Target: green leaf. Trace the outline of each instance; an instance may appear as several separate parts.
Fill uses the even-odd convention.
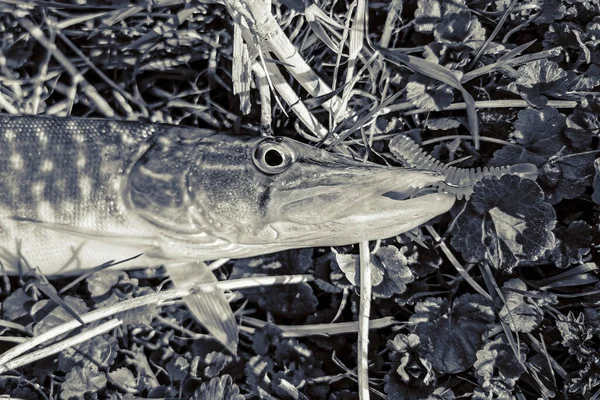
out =
[[[431,363],[436,371],[446,374],[463,372],[471,367],[476,358],[476,351],[480,349],[482,342],[482,334],[488,330],[488,324],[495,320],[495,315],[492,304],[479,294],[466,294],[456,298],[449,310],[447,299],[433,298],[428,298],[418,303],[415,307],[415,313],[410,317],[409,325],[424,346],[420,350],[421,356]]]
[[[97,370],[98,369],[82,368],[77,366],[72,371],[67,374],[64,382],[62,383],[60,396],[62,400],[89,400],[89,394],[95,394],[106,387],[107,379],[104,373]]]
[[[534,181],[520,178],[514,175],[505,175],[499,179],[495,177],[485,178],[475,186],[471,200],[466,206],[465,211],[458,217],[451,242],[452,246],[459,251],[467,262],[477,263],[489,259],[496,268],[509,271],[523,261],[535,260],[547,250],[554,248],[555,239],[552,230],[556,222],[555,212],[551,205],[544,201],[541,189]]]

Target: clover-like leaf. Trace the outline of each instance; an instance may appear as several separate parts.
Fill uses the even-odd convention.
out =
[[[458,0],[454,1],[450,0],[419,0],[417,3],[417,8],[414,14],[415,18],[414,22],[416,31],[421,32],[432,32],[436,24],[440,21],[443,16],[461,11],[466,8],[464,0]]]
[[[554,248],[555,237],[551,231],[556,222],[556,215],[553,207],[544,201],[541,189],[534,181],[520,178],[514,175],[505,175],[499,179],[495,177],[485,178],[475,186],[471,200],[466,206],[465,211],[458,217],[451,242],[452,246],[460,251],[466,262],[475,263],[489,259],[496,268],[508,271],[523,261],[535,260],[547,250]]]
[[[415,312],[409,320],[409,326],[419,338],[423,346],[420,350],[421,355],[432,364],[436,371],[449,374],[462,372],[469,368],[476,359],[476,351],[480,349],[482,342],[482,334],[488,329],[487,324],[495,320],[495,316],[492,304],[482,296],[477,294],[466,294],[456,298],[449,310],[447,299],[428,298],[418,303],[415,307]]]
[[[561,2],[557,0],[543,0],[541,2],[539,15],[533,21],[536,25],[549,24],[553,22],[561,19],[567,14],[567,10],[565,5]]]
[[[421,383],[428,385],[433,383],[435,379],[435,374],[430,363],[426,360],[419,358],[418,353],[421,345],[419,337],[412,333],[408,335],[400,334],[395,336],[393,340],[387,342],[387,347],[390,351],[390,359],[395,361],[394,366],[397,374],[404,384],[410,384]]]
[[[22,288],[18,288],[11,293],[2,303],[2,309],[4,318],[13,321],[25,316],[29,314],[29,309],[34,302],[34,299],[25,292]]]
[[[414,73],[409,79],[409,81],[406,86],[406,96],[408,101],[417,107],[433,111],[442,110],[451,105],[454,98],[453,90],[450,86],[420,74]]]
[[[111,380],[119,384],[120,386],[132,391],[136,391],[138,387],[138,382],[136,378],[132,372],[128,368],[122,367],[108,373]]]
[[[493,385],[499,381],[506,389],[513,389],[518,379],[525,371],[524,363],[525,359],[525,349],[521,349],[517,358],[513,349],[503,335],[493,341],[487,342],[482,350],[477,351],[477,360],[474,365],[478,375],[481,380],[480,382],[485,389]]]
[[[65,372],[69,372],[76,366],[83,368],[97,369],[98,365],[106,366],[108,367],[112,366],[118,354],[119,348],[117,339],[110,335],[106,334],[104,335],[95,337],[74,347],[71,347],[61,352],[58,358],[58,365],[60,369]]]
[[[567,116],[565,134],[573,148],[577,150],[583,150],[590,147],[593,138],[598,136],[600,133],[600,121],[598,117],[595,113],[576,108],[571,115]],[[599,77],[600,75],[600,66],[599,68]]]
[[[239,393],[239,387],[234,383],[230,375],[224,375],[220,377],[214,377],[207,383],[202,383],[201,387],[196,390],[190,400],[243,400],[246,398]]]
[[[582,220],[577,220],[570,223],[566,229],[555,230],[555,235],[557,239],[556,245],[552,255],[552,259],[557,267],[565,268],[574,263],[580,262],[583,256],[589,253],[591,249],[593,228]]]
[[[467,46],[472,50],[476,49],[482,44],[485,39],[485,31],[478,19],[465,9],[454,13],[449,13],[443,16],[440,22],[435,26],[434,35],[436,42],[443,43],[460,43]]]
[[[87,400],[89,395],[94,394],[106,387],[107,379],[105,373],[97,370],[98,369],[82,368],[77,366],[72,371],[67,374],[64,382],[62,383],[60,396],[62,400]]]
[[[490,164],[494,166],[509,165],[519,163],[530,163],[540,166],[551,158],[559,153],[566,143],[561,136],[565,126],[565,116],[559,113],[555,108],[550,107],[546,107],[540,110],[527,109],[519,111],[517,120],[514,125],[515,130],[510,136],[515,141],[517,146],[506,146],[495,152]]]
[[[587,70],[584,74],[577,75],[571,84],[570,90],[575,91],[591,91],[600,85],[600,65],[592,64]]]
[[[258,394],[258,389],[263,382],[265,382],[265,377],[273,372],[274,364],[272,359],[267,356],[258,355],[251,358],[246,364],[244,370],[247,382],[252,389],[253,393]]]
[[[188,376],[189,372],[190,365],[188,360],[184,357],[178,356],[169,361],[165,367],[170,377],[176,381],[182,381]]]
[[[539,170],[539,181],[544,190],[545,194],[546,200],[552,204],[556,204],[563,199],[573,199],[578,197],[585,192],[586,187],[591,184],[594,174],[593,161],[595,155],[586,153],[567,157],[559,157],[557,161],[553,161],[546,164]]]
[[[533,304],[527,302],[525,296],[521,292],[526,292],[528,289],[526,285],[522,280],[515,278],[504,283],[502,290],[505,302],[499,312],[499,315],[503,322],[509,325],[510,329],[515,332],[529,333],[538,326],[541,321],[543,316],[541,310]]]
[[[105,295],[107,293],[116,285],[122,280],[128,278],[126,272],[117,270],[109,269],[110,270],[105,270],[95,273],[86,279],[87,286],[89,291],[92,296],[97,297]]]
[[[403,293],[406,289],[406,285],[414,280],[414,277],[411,270],[408,266],[408,260],[395,246],[382,246],[370,257],[371,265],[371,283],[373,287],[373,296],[376,298],[388,298],[395,294]],[[360,261],[358,255],[346,254],[336,254],[335,258],[338,266],[344,273],[349,282],[357,286],[359,285],[359,275],[358,273]]]
[[[233,361],[233,357],[222,352],[213,351],[205,356],[203,361],[206,366],[204,370],[204,375],[209,378],[217,377],[221,372],[227,365]]]
[[[589,326],[586,323],[584,314],[580,313],[576,318],[573,312],[569,312],[567,316],[560,316],[556,321],[556,325],[562,337],[562,345],[568,348],[569,353],[575,355],[580,363],[581,362],[594,358],[596,352],[593,344],[591,341],[593,337],[593,327]]]
[[[509,85],[509,89],[516,93],[520,93],[523,98],[536,107],[545,107],[549,99],[545,96],[559,97],[565,94],[573,78],[571,74],[569,74],[552,61],[545,59],[533,61],[525,64],[518,69],[518,77],[515,82]]]
[[[552,23],[544,34],[544,38],[542,42],[543,49],[549,49],[560,46],[566,49],[576,50],[580,48],[580,39],[583,32],[578,24],[567,22],[563,22],[559,23]]]
[[[360,286],[360,276],[359,272],[360,264],[359,255],[353,254],[336,254],[335,257],[336,264],[345,275],[346,279],[355,286]],[[371,283],[374,287],[382,282],[384,276],[384,272],[382,268],[371,268]]]
[[[403,293],[407,289],[407,284],[413,281],[414,277],[411,270],[408,266],[408,261],[399,249],[393,246],[381,246],[375,253],[371,259],[376,268],[383,270],[383,279],[379,284],[373,286],[373,294],[374,298],[388,298],[396,294]]]

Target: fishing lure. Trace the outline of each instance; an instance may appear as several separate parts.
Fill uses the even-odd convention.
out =
[[[426,153],[419,145],[406,135],[397,135],[389,142],[389,148],[396,159],[411,168],[415,168],[432,171],[436,172],[444,176],[444,180],[435,184],[438,189],[455,195],[458,200],[464,199],[469,200],[471,193],[472,195],[474,185],[485,177],[492,176],[500,177],[509,174],[515,174],[523,178],[534,180],[537,179],[538,171],[535,165],[528,163],[523,163],[506,166],[496,167],[460,168],[445,164]]]

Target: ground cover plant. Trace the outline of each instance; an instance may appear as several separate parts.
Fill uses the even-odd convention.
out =
[[[99,1],[23,2],[0,0],[0,107],[4,113],[66,115],[164,122],[206,128],[221,132],[282,135],[381,164],[403,166],[397,135],[407,135],[442,163],[463,169],[464,176],[476,174],[476,168],[532,163],[537,169],[537,179],[512,174],[483,178],[449,212],[416,231],[370,243],[371,315],[368,355],[368,392],[373,399],[597,399],[600,395],[600,286],[598,272],[600,164],[597,160],[600,100],[600,13],[597,2],[582,0],[469,1],[419,0],[382,2],[244,1]],[[177,295],[162,295],[170,285],[164,270],[104,271],[80,279],[50,277],[27,280],[3,276],[0,295],[0,356],[55,327],[74,322],[74,316],[98,310],[96,321],[54,339],[74,340],[61,349],[46,341],[27,355],[0,363],[0,395],[24,399],[96,399],[171,398],[200,399],[358,399],[359,348],[357,344],[360,274],[359,246],[295,250],[256,258],[229,261],[218,268],[217,277],[237,283],[229,299],[239,318],[240,344],[237,356],[229,354],[196,323]],[[272,287],[266,278],[291,276],[300,284]],[[119,309],[126,301],[138,308]]]

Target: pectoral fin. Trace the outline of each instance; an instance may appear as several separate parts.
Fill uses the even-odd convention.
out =
[[[235,355],[237,353],[238,337],[238,326],[232,311],[226,299],[223,291],[216,288],[210,292],[203,292],[197,291],[183,299],[185,303],[197,321],[203,326],[220,342]],[[180,289],[188,288],[200,284],[217,282],[216,278],[205,263],[200,261],[195,262],[177,263],[172,263],[165,266],[175,286]]]

